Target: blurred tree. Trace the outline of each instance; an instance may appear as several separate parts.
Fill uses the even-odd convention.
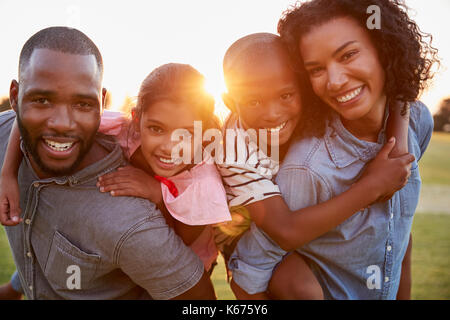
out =
[[[4,98],[0,98],[0,112],[1,112],[11,109],[10,103],[9,101],[9,97],[2,97]]]
[[[131,113],[132,108],[134,107],[136,102],[136,98],[131,97],[127,95],[125,98],[123,103],[119,109],[119,111],[120,111],[127,115],[130,115]]]
[[[450,132],[450,98],[447,98],[442,101],[439,108],[438,112],[433,116],[434,122],[434,131],[443,131]]]

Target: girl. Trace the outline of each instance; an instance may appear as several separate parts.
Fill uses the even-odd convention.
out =
[[[317,139],[301,139],[292,143],[277,178],[286,200],[294,208],[311,206],[328,200],[331,194],[341,194],[355,180],[363,165],[373,157],[386,138],[385,126],[390,107],[395,107],[395,100],[403,102],[398,110],[406,112],[411,109],[408,138],[408,149],[418,161],[427,147],[432,131],[432,118],[426,107],[415,100],[431,76],[430,67],[436,60],[435,51],[424,39],[416,24],[410,20],[399,1],[313,0],[289,10],[279,23],[279,33],[287,44],[301,76],[306,74],[313,91],[322,102],[311,113],[315,116],[309,117],[310,130],[315,131]],[[407,185],[393,196],[388,202],[374,204],[356,214],[330,231],[311,241],[282,260],[286,252],[276,247],[267,236],[255,228],[240,240],[230,265],[239,275],[234,284],[238,292],[248,292],[254,287],[267,289],[276,298],[299,298],[303,292],[294,285],[302,281],[305,260],[322,287],[325,298],[344,299],[382,299],[409,298],[410,285],[409,262],[411,248],[410,233],[413,214],[418,200],[420,179],[416,159],[412,164],[411,175]],[[372,5],[380,7],[382,25],[380,29],[369,30],[366,25],[367,8]],[[311,186],[300,193],[294,187],[301,187],[301,181],[310,181]],[[239,265],[249,266],[243,270]],[[268,279],[273,276],[269,286]]]
[[[110,192],[112,196],[134,196],[147,199],[155,203],[163,213],[169,225],[174,228],[183,241],[193,249],[203,261],[206,270],[210,271],[211,267],[217,256],[211,225],[230,220],[230,216],[223,187],[220,176],[214,164],[210,162],[208,156],[198,165],[191,164],[194,154],[204,150],[193,150],[193,139],[194,121],[201,121],[204,129],[218,127],[214,115],[214,99],[204,91],[204,76],[189,65],[171,63],[161,66],[149,74],[140,87],[137,103],[130,122],[120,113],[105,111],[100,126],[99,131],[105,134],[116,136],[133,166],[128,166],[100,177],[97,185],[101,192]],[[192,158],[182,162],[172,160],[172,149],[179,143],[172,141],[172,133],[177,130],[183,135],[183,141],[187,141]],[[17,172],[17,165],[20,161],[6,171]],[[7,155],[13,158],[17,155]]]

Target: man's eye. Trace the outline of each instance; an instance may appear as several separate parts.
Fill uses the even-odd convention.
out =
[[[85,102],[79,102],[74,105],[78,108],[85,109],[91,109],[93,105],[91,103]]]
[[[48,99],[46,98],[36,98],[31,101],[34,103],[40,104],[42,105],[46,105],[50,103]]]

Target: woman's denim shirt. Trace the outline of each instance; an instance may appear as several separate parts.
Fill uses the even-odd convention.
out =
[[[334,229],[305,245],[298,250],[306,259],[321,284],[326,298],[331,299],[395,299],[398,290],[402,263],[408,244],[414,214],[418,201],[421,182],[418,163],[430,140],[433,128],[433,119],[428,109],[420,102],[414,102],[411,106],[408,140],[409,152],[417,158],[412,164],[411,176],[406,186],[395,194],[388,202],[374,204],[356,213]],[[367,162],[374,158],[383,145],[385,138],[384,128],[380,133],[377,144],[357,139],[344,128],[338,116],[334,115],[327,125],[326,132],[323,138],[306,138],[295,141],[291,146],[276,178],[283,196],[291,210],[296,210],[326,201],[347,190],[359,176]],[[269,247],[269,243],[275,247],[274,241],[267,241],[267,235],[253,225],[250,231],[239,243],[236,251],[238,258],[229,265],[236,273],[238,283],[245,288],[246,284],[255,291],[260,290],[255,282],[260,281],[267,281],[261,272],[252,278],[257,263],[267,270],[270,263],[242,258],[250,248],[254,257],[258,255],[257,248],[261,248],[261,254],[269,258],[268,251],[274,260],[271,267],[280,261],[285,252],[279,248]]]

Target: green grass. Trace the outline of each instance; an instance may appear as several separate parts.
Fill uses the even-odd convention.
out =
[[[430,143],[424,155],[420,161],[420,171],[423,184],[437,184],[450,185],[450,133],[444,133],[434,132]]]

